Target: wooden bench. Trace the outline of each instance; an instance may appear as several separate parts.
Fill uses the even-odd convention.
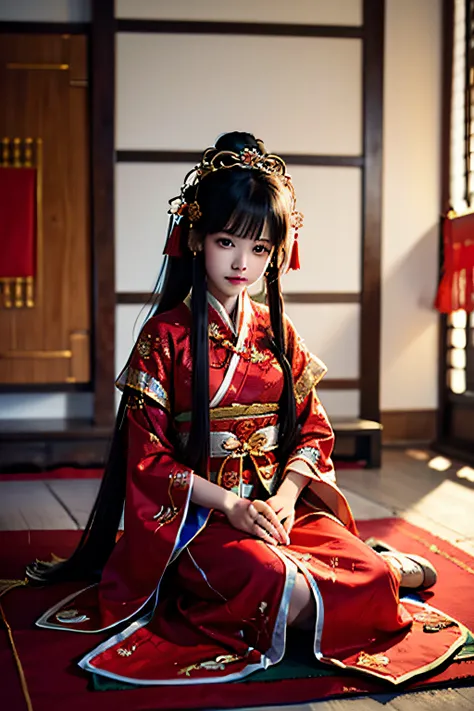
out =
[[[0,424],[0,471],[25,471],[29,469],[44,469],[71,464],[86,467],[104,466],[110,442],[111,428],[95,427],[90,421],[78,420],[2,420]],[[382,425],[376,422],[357,418],[335,418],[330,419],[337,439],[352,437],[356,443],[355,453],[349,459],[358,461],[365,460],[367,468],[379,468],[381,461],[381,439]]]
[[[341,418],[335,417],[330,419],[336,436],[336,440],[345,437],[350,437],[354,438],[356,443],[355,458],[357,461],[364,460],[367,468],[379,468],[381,465],[381,445],[382,425],[375,421],[356,418]]]

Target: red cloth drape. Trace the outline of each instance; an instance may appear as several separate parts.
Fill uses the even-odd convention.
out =
[[[470,312],[474,311],[474,212],[459,216],[446,216],[443,221],[444,260],[442,277],[434,306],[442,313],[448,313],[460,309]]]
[[[8,278],[31,277],[35,275],[36,212],[36,169],[30,168],[0,167],[0,278]]]

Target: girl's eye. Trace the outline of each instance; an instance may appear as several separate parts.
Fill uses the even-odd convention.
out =
[[[218,245],[219,244],[224,248],[232,246],[232,242],[230,239],[226,238],[219,238],[217,241]]]
[[[254,248],[254,252],[257,254],[270,254],[270,250],[263,245],[256,245]]]

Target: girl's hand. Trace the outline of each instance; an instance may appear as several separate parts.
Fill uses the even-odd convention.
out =
[[[288,539],[287,534],[272,508],[265,502],[258,500],[252,502],[247,499],[236,497],[229,500],[229,505],[225,507],[224,512],[232,526],[237,529],[243,531],[259,538],[270,544],[276,545],[281,544],[286,544]]]
[[[266,503],[270,506],[275,513],[279,521],[283,523],[283,527],[287,535],[290,533],[294,523],[295,517],[295,502],[292,498],[279,494],[277,494],[268,499]]]

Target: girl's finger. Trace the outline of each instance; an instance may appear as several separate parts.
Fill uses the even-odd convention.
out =
[[[259,513],[256,519],[255,518],[254,524],[265,530],[273,537],[278,541],[278,535],[276,529],[272,524],[266,517]]]
[[[253,521],[257,518],[258,514],[258,512],[254,505],[251,502],[250,505],[248,507],[247,511],[252,521]]]
[[[283,526],[287,534],[289,534],[290,533],[294,523],[295,517],[295,513],[291,513],[283,522]],[[288,541],[289,543],[289,538]]]
[[[286,543],[287,535],[280,521],[275,513],[272,508],[264,502],[260,501],[255,501],[254,505],[259,514],[265,518],[274,528],[276,533],[276,536],[282,543]]]
[[[274,538],[263,528],[256,523],[254,526],[254,534],[259,538],[269,544],[274,545],[278,545],[278,541]]]

